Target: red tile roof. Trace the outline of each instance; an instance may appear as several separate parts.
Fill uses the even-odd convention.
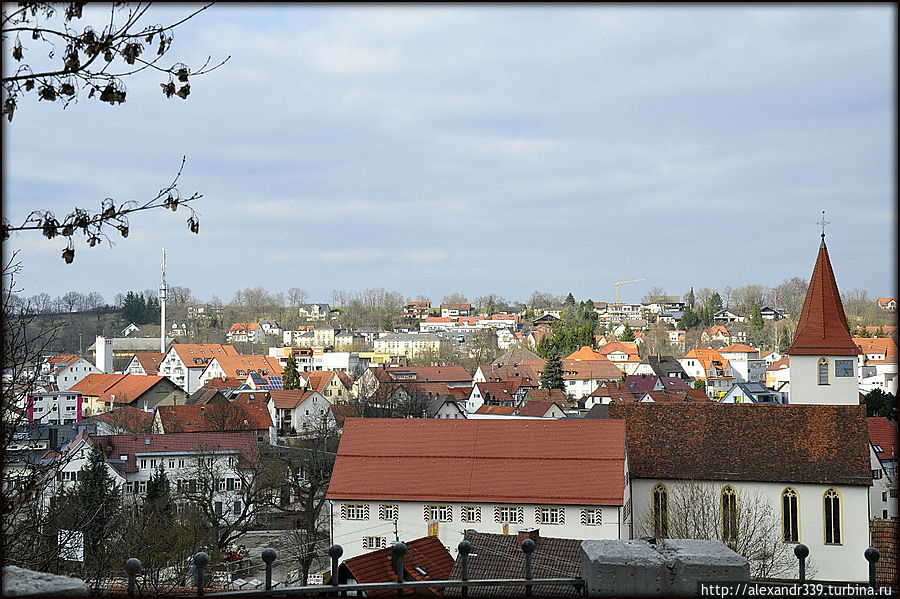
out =
[[[543,417],[551,410],[554,405],[556,405],[562,410],[566,409],[568,405],[560,406],[551,401],[535,400],[531,400],[520,406],[517,412],[517,416]]]
[[[97,397],[99,401],[106,403],[111,402],[114,395],[114,404],[130,404],[165,379],[167,381],[167,377],[156,375],[108,374],[90,374],[69,389],[81,393],[86,396]]]
[[[99,443],[104,449],[108,460],[117,459],[122,455],[128,455],[125,464],[119,469],[125,472],[134,472],[138,470],[135,457],[135,453],[189,454],[194,452],[235,451],[241,454],[242,460],[246,466],[255,463],[258,458],[258,447],[255,433],[249,432],[183,433],[161,434],[94,436],[90,438],[91,443]]]
[[[238,355],[237,351],[232,345],[212,344],[174,344],[170,346],[169,351],[174,350],[186,367],[191,368],[205,367],[208,358],[226,355]],[[199,365],[195,364],[195,358],[204,358],[204,365]]]
[[[823,239],[818,253],[817,260],[810,281],[805,301],[799,319],[793,343],[786,353],[789,355],[857,355],[857,349],[849,333],[848,325],[826,246]]]
[[[317,391],[300,389],[290,390],[269,390],[270,396],[276,408],[281,409],[294,409],[314,393]]]
[[[478,388],[483,398],[486,402],[510,402],[517,403],[516,399],[511,394],[515,391],[505,382],[494,382],[490,383],[475,383]]]
[[[871,469],[865,407],[856,405],[726,404],[693,402],[673,404],[639,403],[609,405],[609,418],[624,418],[627,429],[629,466],[633,478],[692,480],[714,480],[863,485],[871,485]],[[748,439],[753,439],[754,451],[747,451]]]
[[[886,361],[893,362],[897,362],[897,343],[891,338],[864,338],[854,337],[853,341],[858,348],[860,354],[885,354]]]
[[[438,537],[429,536],[406,542],[407,552],[404,559],[404,579],[417,581],[438,580],[448,580],[455,561]],[[341,570],[346,569],[358,583],[383,582],[397,582],[397,575],[392,563],[392,547],[387,547],[352,558],[343,562]],[[368,597],[396,597],[396,591],[366,591]],[[436,596],[441,596],[443,589],[430,589]],[[407,589],[406,594],[411,595],[417,594],[411,589]]]
[[[719,352],[742,353],[757,353],[760,351],[758,349],[748,345],[744,344],[734,344],[723,347],[718,350]]]
[[[872,444],[881,448],[877,454],[880,459],[897,459],[897,454],[900,453],[900,446],[898,446],[898,434],[896,426],[889,420],[884,417],[869,417],[867,420],[869,438]]]
[[[549,403],[555,403],[561,406],[566,406],[568,402],[565,392],[560,389],[529,389],[526,393],[525,398],[530,403],[534,401],[541,401]]]
[[[157,412],[165,433],[200,432],[253,430],[265,430],[273,425],[269,411],[262,402],[250,402],[238,404],[186,405],[170,406],[158,406]]]
[[[580,349],[565,357],[565,359],[574,360],[600,360],[607,359],[605,355],[592,349],[590,346],[582,346]]]
[[[588,380],[597,379],[616,380],[621,379],[622,371],[611,361],[607,359],[601,360],[577,361],[573,360],[563,359],[562,362],[563,378],[567,380]]]
[[[266,370],[266,375],[272,374],[281,376],[284,370],[276,358],[260,355],[224,355],[220,356],[215,356],[215,360],[229,378],[246,379],[250,371]],[[240,374],[240,371],[245,374]]]
[[[479,414],[502,415],[506,415],[510,416],[514,414],[515,410],[515,406],[502,406],[487,404],[478,407],[475,413]]]
[[[594,505],[623,505],[623,485],[625,454],[625,425],[619,420],[490,420],[376,419],[349,419],[345,422],[328,494],[328,499],[382,499],[386,500]]]
[[[134,358],[136,358],[147,375],[156,375],[160,364],[165,357],[165,353],[151,352],[139,352],[134,354]]]

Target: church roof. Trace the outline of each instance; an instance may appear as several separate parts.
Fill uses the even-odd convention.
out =
[[[788,355],[856,355],[858,351],[850,335],[847,321],[825,243],[823,238],[818,254],[817,260],[811,277],[807,294],[799,320],[793,343],[787,352]]]

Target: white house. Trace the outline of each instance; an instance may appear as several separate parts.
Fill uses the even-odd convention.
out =
[[[525,419],[490,420],[480,419],[346,419],[327,498],[330,502],[334,538],[342,544],[344,560],[366,552],[365,540],[372,537],[394,538],[395,529],[401,539],[435,535],[454,553],[465,529],[512,534],[539,526],[543,535],[570,539],[625,539],[629,528],[628,464],[625,453],[624,425],[621,421]]]
[[[726,359],[730,365],[736,383],[751,382],[764,382],[766,369],[767,365],[765,360],[761,358],[759,350],[748,345],[740,344],[732,344],[718,350],[722,357]]]
[[[55,384],[60,391],[66,391],[74,385],[90,374],[98,374],[103,373],[99,368],[81,356],[70,354],[48,357],[42,364],[38,380],[45,385]]]
[[[316,391],[299,389],[295,390],[276,390],[269,390],[270,395],[269,406],[277,431],[283,435],[289,433],[297,434],[314,429],[324,420],[328,421],[329,425],[334,426],[335,422],[330,403],[326,398]]]
[[[677,522],[685,515],[675,510],[704,509],[703,516],[720,522],[720,537],[746,533],[736,523],[761,517],[760,529],[770,531],[770,542],[785,548],[788,579],[797,575],[794,545],[801,542],[809,548],[809,562],[817,569],[817,579],[837,581],[867,581],[868,564],[862,555],[869,545],[869,489],[872,483],[869,441],[864,407],[839,405],[723,405],[710,402],[671,404],[642,403],[609,405],[609,418],[623,418],[626,423],[634,518],[633,536],[678,536]],[[700,489],[711,497],[708,507],[680,508],[682,494]]]
[[[399,355],[404,355],[411,359],[423,354],[431,354],[438,355],[448,347],[448,341],[444,338],[431,333],[411,333],[409,334],[387,334],[374,341],[374,351]]]
[[[28,394],[26,398],[26,415],[29,423],[52,424],[73,424],[82,420],[82,411],[83,397],[80,392],[60,391],[49,391],[47,392],[36,392]]]
[[[221,356],[234,356],[239,355],[232,345],[210,344],[172,344],[159,365],[158,374],[167,377],[184,390],[188,395],[201,387],[200,376],[214,357]]]

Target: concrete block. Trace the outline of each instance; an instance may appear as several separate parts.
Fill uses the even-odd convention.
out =
[[[660,554],[665,560],[672,575],[670,593],[679,596],[696,596],[699,582],[750,581],[749,562],[720,541],[684,539],[667,539],[661,541],[657,547]]]
[[[37,572],[14,566],[4,566],[2,570],[2,597],[26,597],[30,596],[37,597],[85,597],[89,595],[89,589],[86,583],[78,579],[41,572]]]
[[[650,543],[642,540],[592,540],[581,543],[582,576],[586,582],[588,595],[593,597],[600,596],[661,596],[666,594],[668,573],[665,561]]]

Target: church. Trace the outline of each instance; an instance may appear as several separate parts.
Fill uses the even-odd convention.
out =
[[[633,505],[631,531],[633,538],[702,535],[706,528],[735,546],[749,542],[757,544],[765,558],[751,561],[754,576],[793,578],[798,574],[792,547],[801,542],[809,548],[809,577],[822,581],[867,581],[868,565],[863,554],[870,545],[870,495],[873,479],[865,407],[860,405],[857,384],[857,349],[851,337],[823,234],[792,346],[789,350],[791,387],[790,403],[778,405],[678,405],[628,404],[610,406],[609,417],[625,419]],[[750,532],[751,524],[771,531],[767,536]]]

